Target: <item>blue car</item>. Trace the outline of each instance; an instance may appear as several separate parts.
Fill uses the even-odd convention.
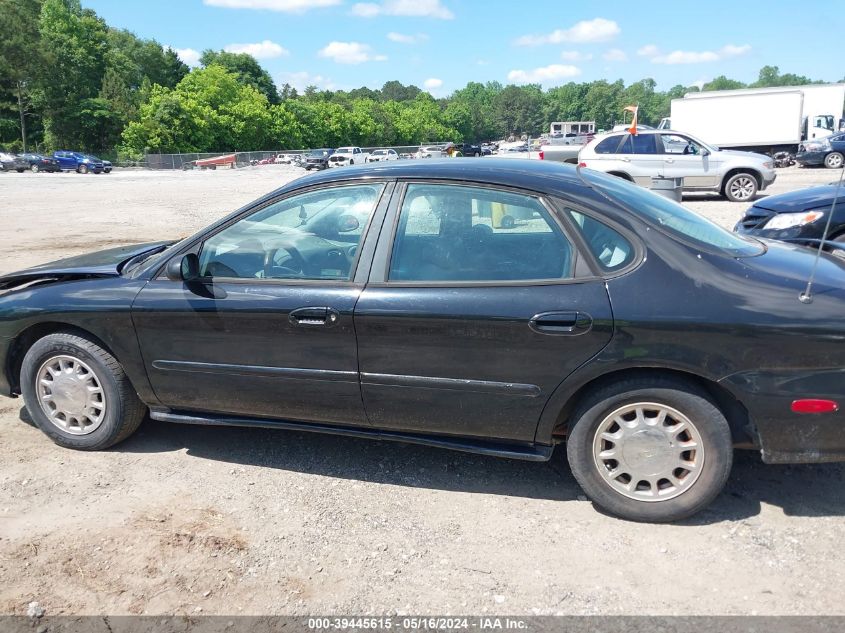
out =
[[[823,165],[828,168],[835,169],[842,168],[845,163],[845,132],[840,132],[831,136],[819,139],[813,139],[803,142],[800,146],[795,160],[803,166],[814,166]]]
[[[96,157],[78,152],[61,150],[63,151],[54,151],[53,157],[57,159],[62,170],[73,171],[84,174],[89,172],[98,173],[106,171],[106,167],[103,161]],[[111,164],[109,163],[109,168],[107,172],[111,170]]]

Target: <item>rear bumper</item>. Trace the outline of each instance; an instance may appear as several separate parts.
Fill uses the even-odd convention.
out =
[[[845,369],[809,370],[763,370],[738,373],[719,381],[737,395],[746,406],[765,463],[808,463],[845,461],[845,392],[842,386],[845,382]],[[817,398],[830,399],[839,403],[840,409],[834,413],[814,414],[801,414],[792,412],[791,405],[796,399]]]
[[[797,154],[795,158],[800,165],[807,166],[812,166],[823,165],[826,156],[828,152],[816,151],[818,152],[802,152]]]

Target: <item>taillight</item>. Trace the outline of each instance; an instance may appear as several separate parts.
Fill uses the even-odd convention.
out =
[[[587,167],[586,163],[582,161],[578,163],[578,167],[582,167],[585,168]]]
[[[539,158],[540,160],[544,160],[544,151],[540,151],[539,154]]]
[[[815,414],[836,412],[839,408],[838,403],[832,400],[824,399],[800,399],[792,402],[791,406],[791,410],[796,413],[806,413]]]

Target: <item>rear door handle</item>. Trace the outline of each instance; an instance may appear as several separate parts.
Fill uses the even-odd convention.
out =
[[[293,325],[301,327],[331,327],[335,325],[339,322],[339,313],[334,309],[327,307],[303,307],[291,311],[289,315],[289,322]]]
[[[631,159],[626,157],[622,157],[621,160],[621,161],[626,162],[631,162]]]
[[[529,322],[529,327],[534,331],[541,334],[577,336],[586,333],[591,329],[593,322],[592,317],[588,314],[584,312],[572,311],[564,312],[548,312],[535,315]]]
[[[665,159],[665,162],[668,163],[674,163],[674,159],[668,158],[670,159]]]

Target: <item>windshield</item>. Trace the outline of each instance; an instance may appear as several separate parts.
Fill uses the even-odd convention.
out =
[[[315,157],[322,157],[327,155],[328,154],[327,150],[313,150],[308,153],[308,156]]]
[[[589,169],[579,168],[578,172],[582,180],[589,186],[647,222],[665,232],[692,243],[706,250],[720,252],[737,257],[748,257],[762,254],[765,249],[761,243],[751,238],[733,233],[677,203],[620,178]]]
[[[387,150],[375,150],[373,153],[373,155],[383,155],[387,154]]]
[[[342,147],[337,150],[338,153],[353,153],[353,148],[351,147]]]

